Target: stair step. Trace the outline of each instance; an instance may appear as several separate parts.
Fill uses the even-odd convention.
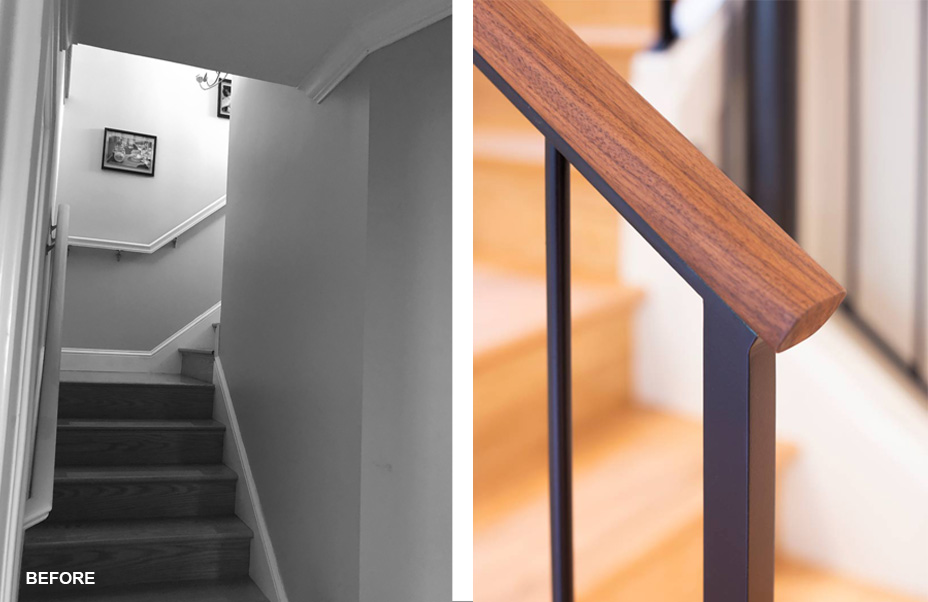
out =
[[[180,375],[166,374],[131,373],[69,372],[61,372],[59,400],[59,417],[64,418],[165,419],[205,419],[212,417],[214,389],[213,384]]]
[[[221,464],[225,426],[213,420],[127,420],[59,419],[56,459],[56,466],[112,466],[190,464]]]
[[[182,375],[205,382],[212,382],[213,376],[213,370],[215,355],[214,351],[210,349],[201,349],[181,348],[179,351],[182,357],[182,366],[181,371]]]
[[[210,581],[204,582],[170,583],[154,585],[148,584],[140,586],[105,587],[93,586],[87,588],[87,592],[75,592],[48,594],[47,590],[35,587],[23,592],[20,601],[67,602],[163,602],[167,600],[175,600],[179,602],[269,602],[257,586],[249,579],[238,579],[220,583]]]
[[[56,468],[55,475],[53,508],[48,521],[105,520],[223,516],[234,514],[237,475],[230,469],[222,465],[204,466],[77,467]]]
[[[574,504],[575,582],[578,599],[591,602],[620,599],[641,600],[698,600],[702,575],[702,431],[700,423],[637,407],[629,407],[575,433],[574,480]],[[535,456],[533,465],[525,464],[520,476],[475,494],[475,597],[485,602],[508,601],[539,602],[550,598],[548,513],[546,456],[543,451]],[[795,452],[790,446],[778,444],[778,471],[782,471]]]
[[[519,477],[536,456],[545,454],[547,426],[545,407],[547,377],[546,340],[546,303],[544,279],[514,274],[477,265],[474,270],[474,477],[475,495]],[[640,291],[618,285],[592,285],[576,282],[572,285],[573,417],[577,430],[628,403],[630,395],[629,365],[631,321],[640,296]]]
[[[249,552],[252,533],[239,519],[232,517],[212,519],[165,519],[141,521],[116,521],[73,523],[43,523],[26,531],[23,552],[23,582],[27,571],[95,571],[96,587],[213,579],[218,580],[247,578],[249,567]],[[27,589],[80,591],[88,586],[35,586],[23,586]]]
[[[563,20],[576,29],[585,25],[608,24],[645,29],[656,33],[659,29],[658,10],[659,6],[657,0],[544,0],[546,5]]]
[[[474,256],[476,261],[540,276],[544,275],[546,256],[545,235],[544,138],[536,132],[519,133],[510,131],[481,128],[474,132]],[[619,236],[622,220],[617,212],[576,170],[571,169],[571,267],[574,280],[615,282],[619,271]]]

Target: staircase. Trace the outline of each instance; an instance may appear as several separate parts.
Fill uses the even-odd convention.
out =
[[[171,599],[195,602],[268,602],[249,577],[251,530],[235,516],[236,473],[222,464],[225,427],[212,419],[214,390],[212,383],[183,375],[74,372],[62,372],[61,379],[53,511],[46,521],[26,531],[23,552],[23,575],[20,600],[142,602]],[[26,571],[94,571],[95,586],[25,585]],[[184,364],[203,375],[203,360],[213,353],[185,349]]]
[[[633,319],[643,293],[622,283],[619,268],[619,215],[575,170],[571,176],[571,242],[573,355],[574,543],[576,597],[581,602],[637,600],[677,602],[702,600],[702,424],[648,408],[635,399],[632,379]],[[546,394],[547,389],[543,137],[475,67],[474,76],[474,489],[475,599],[484,602],[544,602],[551,599]],[[547,4],[626,79],[633,54],[653,44],[658,32],[657,2],[653,0],[610,2],[579,0],[547,0]],[[782,556],[777,559],[776,602],[876,601],[915,602]],[[778,488],[800,450],[780,442],[777,451]]]

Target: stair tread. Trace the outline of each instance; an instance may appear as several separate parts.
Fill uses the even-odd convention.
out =
[[[544,336],[546,325],[546,287],[544,278],[521,274],[479,265],[474,265],[474,358],[493,353],[518,341],[531,337]],[[641,297],[641,293],[638,289],[618,284],[595,284],[574,281],[571,291],[571,306],[574,322],[608,308],[633,306]]]
[[[214,356],[214,350],[210,349],[196,348],[179,348],[178,351],[183,354],[196,354],[210,356]]]
[[[58,423],[58,430],[139,430],[143,431],[152,430],[212,430],[221,431],[225,429],[224,425],[214,420],[182,419],[100,419],[78,418],[59,418]]]
[[[80,371],[60,371],[60,382],[70,384],[107,385],[119,385],[168,386],[210,388],[214,385],[179,374],[118,372]]]
[[[581,599],[617,572],[624,571],[681,531],[702,524],[702,431],[700,423],[639,407],[630,407],[575,436],[574,475],[574,497],[576,577],[577,594]],[[524,600],[544,599],[549,587],[547,469],[546,458],[542,454],[532,466],[526,466],[520,477],[493,492],[484,492],[475,501],[475,596],[487,602],[517,599]],[[794,451],[790,445],[778,445],[778,469],[782,469]],[[518,564],[511,563],[511,558],[522,558]]]
[[[249,579],[241,579],[220,583],[210,581],[206,582],[192,582],[111,587],[89,587],[88,593],[72,592],[50,593],[36,589],[37,595],[26,595],[22,600],[41,600],[51,602],[59,601],[64,602],[162,602],[169,599],[175,599],[181,602],[267,602],[267,599],[256,585]]]
[[[56,467],[54,479],[56,484],[71,484],[109,482],[156,482],[236,480],[237,474],[225,465],[186,465],[118,466]]]
[[[220,517],[216,518],[176,518],[141,519],[118,521],[82,521],[78,523],[42,523],[26,531],[24,550],[53,546],[89,546],[109,543],[123,545],[156,542],[236,540],[250,539],[253,532],[237,517]]]
[[[619,48],[634,50],[641,50],[649,47],[654,44],[658,36],[652,28],[631,25],[597,24],[572,25],[572,28],[580,38],[595,50]]]
[[[484,126],[478,125],[474,127],[473,142],[473,154],[475,161],[493,161],[511,164],[515,163],[522,164],[535,165],[543,169],[544,165],[544,137],[537,131],[514,127]]]

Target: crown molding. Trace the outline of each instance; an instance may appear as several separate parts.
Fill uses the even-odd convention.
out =
[[[226,206],[226,194],[219,198],[150,243],[141,243],[70,235],[67,243],[72,246],[150,254],[154,253],[216,212]]]
[[[349,31],[347,35],[326,54],[316,68],[306,76],[298,87],[314,101],[320,104],[332,90],[353,71],[367,55],[451,15],[452,9],[450,0],[407,0],[391,8],[372,15]]]

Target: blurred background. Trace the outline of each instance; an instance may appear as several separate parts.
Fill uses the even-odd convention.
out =
[[[928,3],[912,0],[802,0],[795,2],[724,0],[546,0],[549,6],[849,290],[843,309],[810,341],[778,356],[777,601],[928,601],[928,596],[928,192]],[[577,596],[580,601],[684,601],[702,599],[702,345],[702,301],[574,170],[572,174],[572,211],[575,565]],[[480,602],[539,602],[550,599],[548,504],[547,500],[543,138],[475,68],[474,75],[474,183],[475,599]]]

